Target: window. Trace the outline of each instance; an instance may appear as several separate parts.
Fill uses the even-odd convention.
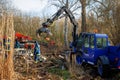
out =
[[[88,48],[89,46],[89,38],[90,37],[86,36],[85,37],[84,47]]]
[[[90,48],[94,48],[94,36],[90,36]]]
[[[103,48],[107,46],[107,39],[105,38],[97,38],[97,45],[96,43],[97,47],[98,48]]]
[[[77,44],[77,47],[82,48],[83,43],[84,41],[83,40],[83,36],[81,36],[83,35],[79,36]]]

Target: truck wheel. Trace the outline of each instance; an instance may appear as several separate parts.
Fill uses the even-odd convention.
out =
[[[82,63],[82,59],[80,55],[78,54],[76,54],[76,56],[75,61],[77,65],[81,65]]]
[[[97,66],[98,72],[101,77],[108,77],[110,71],[109,64],[103,64],[101,60],[99,59],[97,62]]]

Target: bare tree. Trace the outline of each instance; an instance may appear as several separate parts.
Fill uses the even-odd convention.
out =
[[[92,0],[94,3],[94,5],[92,5],[92,11],[96,14],[97,18],[97,22],[101,29],[101,33],[107,33],[109,36],[113,44],[115,45],[120,43],[120,39],[119,41],[120,35],[119,36],[120,32],[119,24],[120,26],[119,19],[120,14],[119,16],[120,13],[119,10],[120,6],[118,5],[120,5],[120,1],[118,0]]]

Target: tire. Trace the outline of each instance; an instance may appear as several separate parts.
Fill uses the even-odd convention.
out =
[[[110,69],[109,64],[103,64],[101,60],[99,59],[97,62],[97,66],[98,74],[102,77],[108,77],[109,74],[110,76]]]

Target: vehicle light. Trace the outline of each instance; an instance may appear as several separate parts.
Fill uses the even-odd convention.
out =
[[[120,69],[120,66],[118,66],[118,69]]]

